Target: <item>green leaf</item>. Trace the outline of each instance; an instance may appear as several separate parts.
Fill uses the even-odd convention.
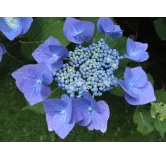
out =
[[[155,93],[156,98],[156,102],[164,102],[162,103],[166,104],[166,91],[163,89],[159,89],[161,90],[156,90]]]
[[[27,110],[27,109],[39,114],[44,114],[45,112],[44,113],[43,103],[40,103],[36,104],[32,106],[31,107],[28,103],[22,110]]]
[[[147,72],[148,79],[154,86],[154,81],[152,76],[149,72],[148,74]]]
[[[133,116],[133,120],[136,125],[137,123],[137,131],[144,135],[146,135],[154,130],[153,121],[153,119],[151,117],[150,111],[146,109],[141,107],[137,107]]]
[[[164,138],[164,135],[166,131],[166,120],[160,121],[159,119],[155,119],[154,124],[156,130],[161,134],[162,138]]]
[[[31,28],[25,36],[23,40],[24,41],[20,41],[21,45],[21,51],[24,56],[28,59],[32,60],[33,59],[32,54],[33,51],[42,43],[50,36],[52,36],[56,38],[61,43],[66,46],[70,43],[66,38],[64,35],[63,30],[64,19],[63,18],[49,17],[38,17],[40,18],[36,18],[32,24]]]
[[[31,107],[28,103],[22,110],[27,110],[28,109],[36,113],[41,114],[45,114],[43,106],[43,105],[42,101],[41,103],[38,103],[32,106]],[[54,89],[51,93],[51,94],[48,99],[55,98],[60,98],[62,94],[62,90],[59,88]]]
[[[159,18],[154,21],[154,24],[156,31],[160,37],[162,41],[163,40],[166,40],[166,18],[164,17],[160,18]]]
[[[109,93],[112,95],[123,97],[124,96],[124,92],[122,88],[121,88],[119,84],[116,88],[115,86],[112,90],[111,89]],[[119,69],[114,72],[116,73],[114,73],[117,78],[119,79],[123,79],[125,68],[119,68]]]

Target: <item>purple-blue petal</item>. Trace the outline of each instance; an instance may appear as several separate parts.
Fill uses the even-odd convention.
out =
[[[33,65],[26,65],[18,69],[14,72],[12,73],[12,77],[16,80],[16,84],[18,88],[21,92],[23,92],[23,88],[24,84],[27,79],[30,79],[29,68],[30,67],[35,66]]]
[[[30,27],[32,22],[33,22],[33,18],[31,17],[19,17],[22,28],[22,30],[21,34],[24,34],[28,32],[26,31],[28,31]]]
[[[42,63],[40,63],[30,67],[29,68],[29,72],[30,76],[32,79],[41,80],[43,84],[44,84],[48,85],[52,83],[53,79],[53,76],[46,64]]]
[[[91,104],[90,101],[87,100],[83,98],[76,98],[74,99],[73,100],[73,111],[76,123],[77,122],[78,122],[82,120],[88,113],[88,108]]]
[[[134,92],[137,92],[139,94],[139,98],[134,98],[128,94],[126,93],[125,92],[125,96],[124,96],[127,102],[132,105],[142,105],[152,102],[156,100],[156,98],[154,94],[154,90],[152,85],[149,81],[144,87],[140,88],[139,88]]]
[[[50,45],[61,45],[59,41],[52,36],[50,36],[45,42],[40,45],[39,46],[32,54],[32,55],[37,62],[39,63],[43,62],[47,63],[50,59],[51,57],[52,59],[52,53],[49,48]]]
[[[47,114],[46,115],[46,120],[48,128],[48,131],[52,132],[53,131],[52,124],[52,119],[54,117]]]
[[[1,63],[2,57],[7,51],[5,47],[1,42],[0,45],[0,61]]]
[[[103,30],[102,23],[103,18],[102,17],[98,19],[97,26],[98,31],[103,34],[104,33],[106,32]]]
[[[132,76],[131,80],[135,87],[142,87],[148,82],[148,78],[146,74],[142,68],[143,67],[137,67],[130,69],[132,74]]]
[[[37,103],[42,102],[48,98],[51,92],[51,89],[49,87],[42,84],[37,83],[37,81],[36,80],[28,79],[30,80],[26,80],[25,84],[24,82],[23,91],[24,95],[26,99],[30,104],[31,105],[33,105]]]
[[[57,113],[59,113],[63,110],[66,109],[66,104],[63,100],[57,99],[48,99],[50,100],[46,100],[43,104],[44,104],[44,109],[47,114],[51,116],[53,116]]]
[[[125,83],[126,82],[122,80],[118,80],[119,83],[123,90],[131,96],[137,98],[138,98],[138,94],[137,94],[131,89],[126,87]]]
[[[93,36],[94,32],[94,23],[87,21],[83,21],[75,19],[76,18],[67,17],[65,22],[64,25],[64,33],[68,40],[74,43],[78,44],[82,44],[83,42],[87,42],[91,40]]]
[[[128,38],[127,39],[127,43],[126,47],[127,53],[129,53],[133,52],[133,51],[135,47],[134,41],[132,39]]]
[[[140,55],[140,60],[139,58],[138,62],[143,62],[149,59],[149,55],[148,52],[141,52]]]
[[[72,120],[69,124],[66,118],[66,115],[57,114],[53,116],[52,123],[52,127],[53,129],[59,137],[63,139],[70,133],[73,128],[75,124],[74,120],[73,122]]]

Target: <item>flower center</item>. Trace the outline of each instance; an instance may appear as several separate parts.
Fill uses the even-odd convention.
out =
[[[67,112],[64,110],[62,110],[61,113],[63,115]]]
[[[41,84],[43,82],[40,80],[35,81],[38,83],[36,84]]]
[[[70,94],[70,97],[81,97],[83,92],[84,91],[88,91],[92,92],[94,96],[101,96],[103,91],[104,93],[114,87],[112,86],[117,86],[117,77],[114,76],[114,72],[117,68],[118,70],[119,60],[124,58],[122,57],[124,56],[119,56],[119,53],[114,49],[115,50],[110,49],[103,39],[101,39],[101,40],[88,46],[89,47],[84,47],[80,45],[76,46],[75,50],[69,52],[69,61],[66,62],[62,68],[55,73],[55,79],[58,83],[58,84],[63,90],[67,90],[67,93]]]
[[[89,113],[90,112],[92,111],[92,107],[90,105],[88,108]]]

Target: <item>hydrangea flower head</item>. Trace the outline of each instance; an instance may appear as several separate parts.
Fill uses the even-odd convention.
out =
[[[66,94],[62,95],[61,99],[50,99],[44,102],[44,109],[46,113],[46,119],[49,131],[55,131],[57,135],[63,139],[68,135],[73,128],[75,124],[75,121],[72,116],[72,99],[67,96],[68,95],[64,95]]]
[[[122,36],[123,32],[120,27],[119,25],[115,25],[112,20],[108,17],[102,17],[100,18],[99,19],[97,24],[97,28],[100,33],[105,34],[110,38],[112,39],[115,38],[120,38]]]
[[[104,133],[107,129],[107,122],[109,118],[110,114],[109,107],[105,101],[100,101],[96,102],[94,98],[92,98],[92,97],[88,92],[84,91],[83,94],[83,98],[78,98],[73,100],[73,104],[74,112],[76,116],[75,117],[77,123],[82,126],[87,126],[89,130],[99,130]]]
[[[87,42],[91,40],[93,36],[94,32],[94,27],[95,27],[94,23],[87,21],[79,20],[74,18],[68,17],[67,17],[65,22],[64,24],[64,28],[63,28],[65,36],[66,36],[68,40],[74,43],[78,44],[82,44],[83,42]]]
[[[49,67],[50,71],[54,72],[58,70],[62,67],[63,63],[62,58],[64,58],[68,56],[68,51],[65,46],[62,45],[58,40],[51,36],[47,39],[47,40],[38,47],[32,54],[32,55],[37,62],[40,63],[45,63]]]
[[[24,95],[26,99],[30,104],[31,105],[41,102],[48,98],[51,92],[50,87],[46,86],[50,84],[51,84],[53,79],[52,74],[44,63],[39,63],[41,64],[27,65],[24,66],[12,73],[12,77],[16,80],[16,84],[19,89]]]
[[[137,62],[141,62],[146,61],[149,57],[148,52],[146,52],[147,48],[148,48],[148,44],[146,43],[134,42],[132,39],[128,38],[127,40],[127,44],[126,48],[127,52],[125,55],[125,57]]]
[[[0,17],[0,31],[10,40],[12,40],[18,36],[21,35],[25,34],[29,29],[31,25],[32,21],[33,23],[33,18],[31,17]]]
[[[71,98],[78,97],[82,97],[83,90],[84,91],[90,91],[92,92],[94,96],[102,96],[102,93],[107,91],[118,85],[117,77],[114,76],[114,71],[118,69],[119,61],[124,58],[122,57],[124,56],[119,56],[119,54],[116,49],[111,50],[102,38],[101,40],[99,40],[97,44],[93,43],[93,44],[87,47],[83,47],[80,45],[76,46],[75,50],[69,52],[69,60],[64,64],[62,68],[55,73],[55,80],[58,84],[58,86],[67,91]]]
[[[0,44],[0,63],[2,59],[2,56],[7,52],[5,47],[1,42]]]
[[[122,87],[125,92],[125,94],[124,96],[127,102],[132,105],[143,105],[152,102],[156,100],[156,98],[154,94],[154,90],[152,85],[150,81],[149,83],[146,73],[142,70],[142,67],[137,67],[130,69],[131,68],[126,68],[124,76],[124,80],[119,80],[119,83],[121,87]]]

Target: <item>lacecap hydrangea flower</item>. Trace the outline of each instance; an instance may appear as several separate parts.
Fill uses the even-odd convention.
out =
[[[125,92],[125,94],[124,96],[127,102],[132,105],[143,105],[152,102],[156,100],[156,98],[154,94],[154,90],[152,85],[151,82],[148,81],[148,78],[146,74],[142,69],[142,67],[137,67],[133,68],[126,68],[124,75],[124,80],[119,80],[119,83],[121,87],[122,87]]]
[[[41,102],[47,99],[49,96],[51,92],[51,91],[50,87],[48,87],[52,82],[53,78],[52,74],[44,63],[39,63],[41,64],[27,65],[24,66],[12,73],[12,77],[16,80],[16,84],[19,89],[24,95],[26,99],[30,104],[31,105]]]
[[[65,46],[62,45],[58,40],[51,36],[47,39],[47,40],[38,47],[32,54],[32,55],[37,62],[40,63],[45,63],[47,65],[51,72],[53,72],[53,73],[60,69],[63,65],[63,60],[61,59],[68,57],[68,51]]]
[[[29,29],[31,25],[32,21],[33,23],[33,18],[31,17],[0,17],[0,31],[10,40],[12,40],[18,36],[21,35],[25,34]]]
[[[94,32],[94,27],[95,27],[94,23],[87,21],[79,20],[74,18],[68,17],[67,17],[65,22],[64,24],[64,28],[63,28],[65,36],[66,36],[68,40],[74,43],[78,44],[82,44],[82,43],[90,41],[92,39]]]
[[[134,42],[132,39],[128,38],[127,41],[127,45],[126,47],[127,53],[124,55],[125,57],[137,62],[141,62],[146,61],[149,57],[148,52],[146,52],[147,48],[148,48],[148,44],[146,43]]]
[[[111,39],[116,38],[120,38],[122,36],[123,32],[120,27],[119,25],[115,25],[112,20],[108,17],[103,17],[99,18],[97,25],[97,28],[100,33],[105,34]]]
[[[110,116],[110,112],[108,104],[105,101],[101,100],[97,102],[94,98],[97,96],[101,96],[104,92],[109,91],[120,84],[125,91],[125,98],[127,102],[133,105],[140,105],[155,101],[154,91],[150,82],[149,82],[145,73],[141,67],[133,68],[134,69],[127,68],[125,72],[125,76],[124,80],[119,80],[114,74],[115,70],[117,70],[120,62],[125,56],[120,56],[117,50],[109,47],[104,39],[102,38],[97,42],[93,43],[86,47],[80,44],[91,40],[93,36],[95,27],[92,22],[79,20],[74,18],[66,18],[64,25],[64,34],[68,40],[79,45],[76,45],[73,51],[68,51],[58,40],[51,36],[34,51],[32,55],[38,64],[24,66],[16,71],[11,75],[15,78],[17,86],[31,105],[41,102],[43,102],[46,115],[47,126],[49,131],[54,131],[59,137],[64,138],[69,134],[76,124],[81,126],[85,126],[90,130],[98,130],[105,134],[107,127],[107,123]],[[100,33],[105,34],[111,39],[115,38],[119,38],[123,35],[120,26],[114,24],[111,19],[105,17],[98,20],[97,27]],[[61,99],[54,98],[47,100],[51,91],[49,86],[53,80],[57,83],[58,87],[67,93],[62,95]],[[127,54],[134,50],[136,48],[127,44]],[[135,51],[142,51],[142,45],[139,45]],[[141,52],[133,52],[137,54]]]
[[[0,44],[0,63],[2,59],[2,56],[7,52],[5,47],[1,42]]]

